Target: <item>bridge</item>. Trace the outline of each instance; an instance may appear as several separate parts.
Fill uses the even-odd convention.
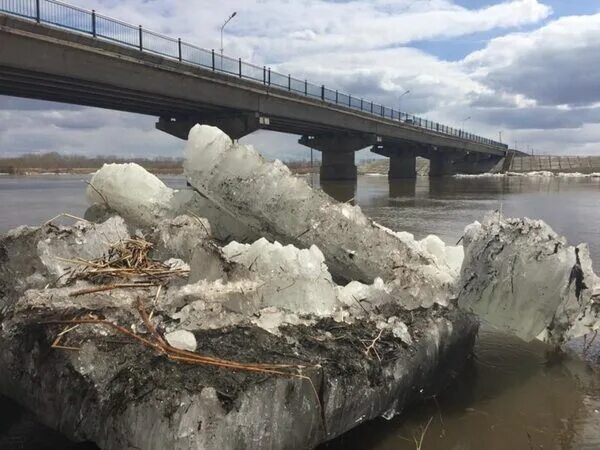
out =
[[[199,123],[217,126],[235,140],[261,129],[300,135],[299,143],[322,152],[321,176],[323,180],[356,179],[355,152],[369,146],[373,152],[390,158],[389,179],[416,177],[416,156],[430,159],[430,177],[460,172],[479,173],[489,170],[508,152],[508,147],[502,143],[412,115],[324,86],[219,54],[164,35],[55,0],[0,0],[0,94],[118,110],[159,117],[156,128],[185,140],[192,125]]]

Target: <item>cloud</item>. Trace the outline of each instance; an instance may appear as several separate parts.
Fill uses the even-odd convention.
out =
[[[600,82],[593,68],[600,67],[600,14],[593,15],[566,17],[557,20],[537,30],[527,33],[516,33],[494,39],[483,49],[468,56],[463,63],[467,71],[471,72],[474,77],[491,88],[503,92],[522,95],[535,101],[540,105],[558,105],[587,106],[600,102]]]
[[[155,118],[146,116],[86,107],[74,109],[53,110],[51,102],[27,101],[33,107],[26,111],[0,110],[0,154],[7,155],[35,152],[52,152],[85,154],[89,155],[114,154],[126,156],[181,156],[182,148],[181,141],[166,134],[157,132],[154,128]]]
[[[499,126],[514,129],[529,129],[548,130],[577,129],[582,127],[587,124],[600,123],[600,108],[557,108],[541,106],[537,107],[519,108],[503,108],[477,109],[478,119],[488,123],[493,123]]]
[[[358,0],[343,2],[319,0],[227,0],[216,2],[209,0],[155,0],[151,2],[143,0],[116,1],[96,0],[82,0],[82,5],[135,24],[141,23],[160,32],[174,34],[206,48],[220,48],[220,26],[233,10],[239,14],[228,26],[226,35],[227,53],[260,63],[273,64],[288,60],[294,55],[302,56],[337,51],[364,51],[402,45],[427,39],[450,38],[498,28],[511,28],[539,22],[551,15],[551,9],[537,0],[513,0],[475,9],[468,9],[444,0],[419,1],[415,0]]]

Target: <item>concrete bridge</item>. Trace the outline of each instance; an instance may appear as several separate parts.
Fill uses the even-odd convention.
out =
[[[112,109],[157,116],[157,129],[186,140],[190,127],[197,123],[216,125],[236,140],[259,129],[298,134],[300,143],[322,152],[321,176],[323,180],[348,180],[356,179],[355,152],[370,146],[373,152],[390,157],[389,178],[415,178],[415,157],[420,156],[431,159],[430,177],[460,172],[477,173],[489,170],[507,153],[508,147],[502,143],[398,111],[339,91],[218,54],[163,35],[54,0],[24,0],[20,2],[0,2],[0,94]]]

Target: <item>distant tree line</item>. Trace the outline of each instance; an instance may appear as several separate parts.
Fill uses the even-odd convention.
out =
[[[88,157],[83,155],[63,154],[55,152],[39,153],[26,154],[14,157],[0,158],[0,173],[18,174],[47,172],[54,173],[82,173],[91,172],[109,163],[120,163],[133,162],[138,164],[150,172],[175,174],[182,173],[183,158],[162,157],[150,158],[125,158],[113,155]],[[284,163],[295,173],[307,173],[311,171],[317,171],[321,161],[315,160],[311,168],[311,160],[291,160]]]
[[[80,155],[68,155],[51,152],[52,153],[30,154],[26,154],[14,157],[6,158],[0,158],[0,172],[15,174],[20,174],[26,172],[82,172],[89,171],[100,168],[103,164],[114,163],[134,162],[152,172],[169,173],[182,173],[182,158],[161,157],[153,158],[124,158],[112,155],[106,156],[97,156],[91,157]]]

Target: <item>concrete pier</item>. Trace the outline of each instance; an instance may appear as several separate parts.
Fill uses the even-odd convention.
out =
[[[364,148],[374,145],[377,141],[377,136],[370,134],[342,133],[342,134],[303,135],[298,142],[303,145],[317,150],[322,153],[322,160],[320,172],[321,180],[357,180],[357,169],[355,163],[355,152]]]
[[[160,117],[155,127],[159,130],[181,139],[187,140],[189,132],[193,126],[199,123],[218,127],[233,139],[239,139],[261,128],[261,122],[265,121],[257,114],[241,114],[222,115],[210,115],[186,117],[177,117],[173,118],[165,117]]]
[[[411,151],[404,151],[390,157],[390,163],[388,177],[390,180],[395,179],[409,179],[416,178],[417,174],[416,169],[416,155]]]
[[[447,156],[442,154],[433,154],[429,157],[430,163],[429,176],[434,177],[457,174],[451,159]]]
[[[323,152],[320,170],[320,180],[357,180],[357,168],[355,164],[355,152],[349,152],[339,153],[337,152]]]

